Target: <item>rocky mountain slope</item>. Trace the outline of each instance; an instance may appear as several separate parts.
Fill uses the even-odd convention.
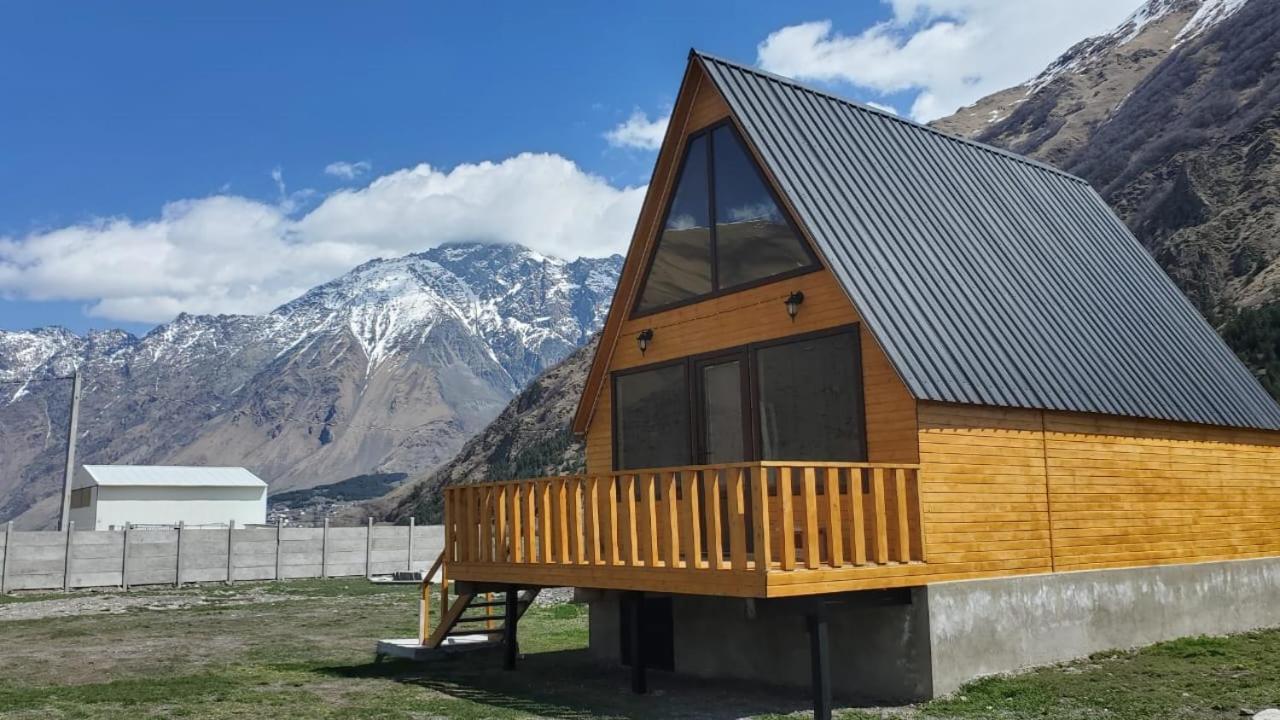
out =
[[[119,331],[90,333],[81,337],[60,328],[0,333],[0,424],[0,519],[18,517],[24,526],[46,525],[56,512],[70,391],[69,382],[52,380],[79,367],[85,380],[78,457],[83,462],[212,464],[246,465],[269,481],[273,492],[335,482],[367,472],[422,472],[450,458],[468,437],[485,426],[520,388],[585,342],[604,320],[622,258],[559,260],[513,245],[455,244],[392,260],[374,260],[263,316],[181,316],[140,338]]]
[[[1280,155],[1276,151],[1280,136],[1280,5],[1270,0],[1149,0],[1113,33],[1080,42],[1037,77],[1020,86],[1002,91],[935,123],[938,127],[1040,159],[1083,177],[1095,187],[1209,319],[1220,326],[1276,300],[1280,284]]]
[[[370,507],[372,513],[390,521],[402,521],[413,515],[420,522],[439,522],[442,515],[440,488],[453,484],[577,473],[584,469],[584,445],[571,433],[570,424],[591,364],[598,338],[594,339],[537,378],[508,405],[485,429],[469,440],[448,464],[422,477],[412,479]]]

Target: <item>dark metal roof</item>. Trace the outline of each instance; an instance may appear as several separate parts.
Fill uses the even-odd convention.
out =
[[[854,304],[913,394],[923,400],[1090,412],[1243,427],[1280,429],[1280,408],[1090,186],[1085,181],[1030,159],[963,139],[736,64],[695,52],[702,64]]]

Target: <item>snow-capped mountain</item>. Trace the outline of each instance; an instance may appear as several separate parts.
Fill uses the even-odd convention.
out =
[[[452,244],[401,258],[371,261],[263,316],[181,316],[140,338],[121,331],[92,332],[82,337],[61,328],[0,333],[0,397],[0,519],[20,516],[24,525],[43,525],[55,515],[70,389],[68,382],[51,380],[80,367],[85,382],[78,455],[82,462],[226,464],[248,466],[271,483],[272,492],[333,482],[373,470],[419,473],[446,461],[470,435],[491,420],[523,385],[583,343],[603,322],[621,264],[621,257],[564,261],[516,245]]]

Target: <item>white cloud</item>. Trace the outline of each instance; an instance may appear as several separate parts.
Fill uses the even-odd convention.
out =
[[[453,241],[519,242],[546,254],[564,257],[599,256],[625,250],[644,192],[644,187],[618,188],[555,154],[522,154],[497,163],[464,164],[445,172],[425,164],[383,175],[363,187],[336,191],[304,215],[293,217],[288,202],[270,203],[226,194],[169,203],[153,219],[110,218],[17,237],[0,236],[0,296],[33,300],[87,301],[92,315],[123,321],[161,322],[181,311],[201,313],[262,313],[372,257],[392,257]],[[286,199],[282,172],[272,172]]]
[[[656,150],[661,146],[670,118],[670,113],[650,120],[645,112],[636,109],[627,120],[606,133],[605,138],[611,146],[634,148],[648,150]]]
[[[917,92],[910,114],[917,120],[926,121],[940,117],[995,91],[1018,84],[1035,75],[1071,45],[1087,37],[1107,32],[1123,21],[1137,3],[1112,0],[885,0],[892,8],[893,17],[853,35],[840,34],[828,19],[785,27],[769,35],[758,47],[758,62],[765,70],[806,80],[841,81],[882,93]]]
[[[371,170],[371,164],[367,161],[345,162],[347,161],[336,161],[327,165],[323,170],[326,174],[346,180],[352,180],[364,175]]]

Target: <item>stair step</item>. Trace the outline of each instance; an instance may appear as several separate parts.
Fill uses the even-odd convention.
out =
[[[502,634],[505,630],[498,629],[494,630],[471,630],[451,631],[445,634],[445,637],[465,636],[484,635],[493,635]]]
[[[491,616],[478,615],[480,616],[461,616],[454,621],[459,623],[464,622],[491,621],[498,622],[500,623],[504,617],[499,615]]]
[[[493,601],[491,602],[473,602],[469,604],[469,607],[502,607],[506,605],[505,601]],[[532,600],[519,599],[518,604],[528,605]]]

